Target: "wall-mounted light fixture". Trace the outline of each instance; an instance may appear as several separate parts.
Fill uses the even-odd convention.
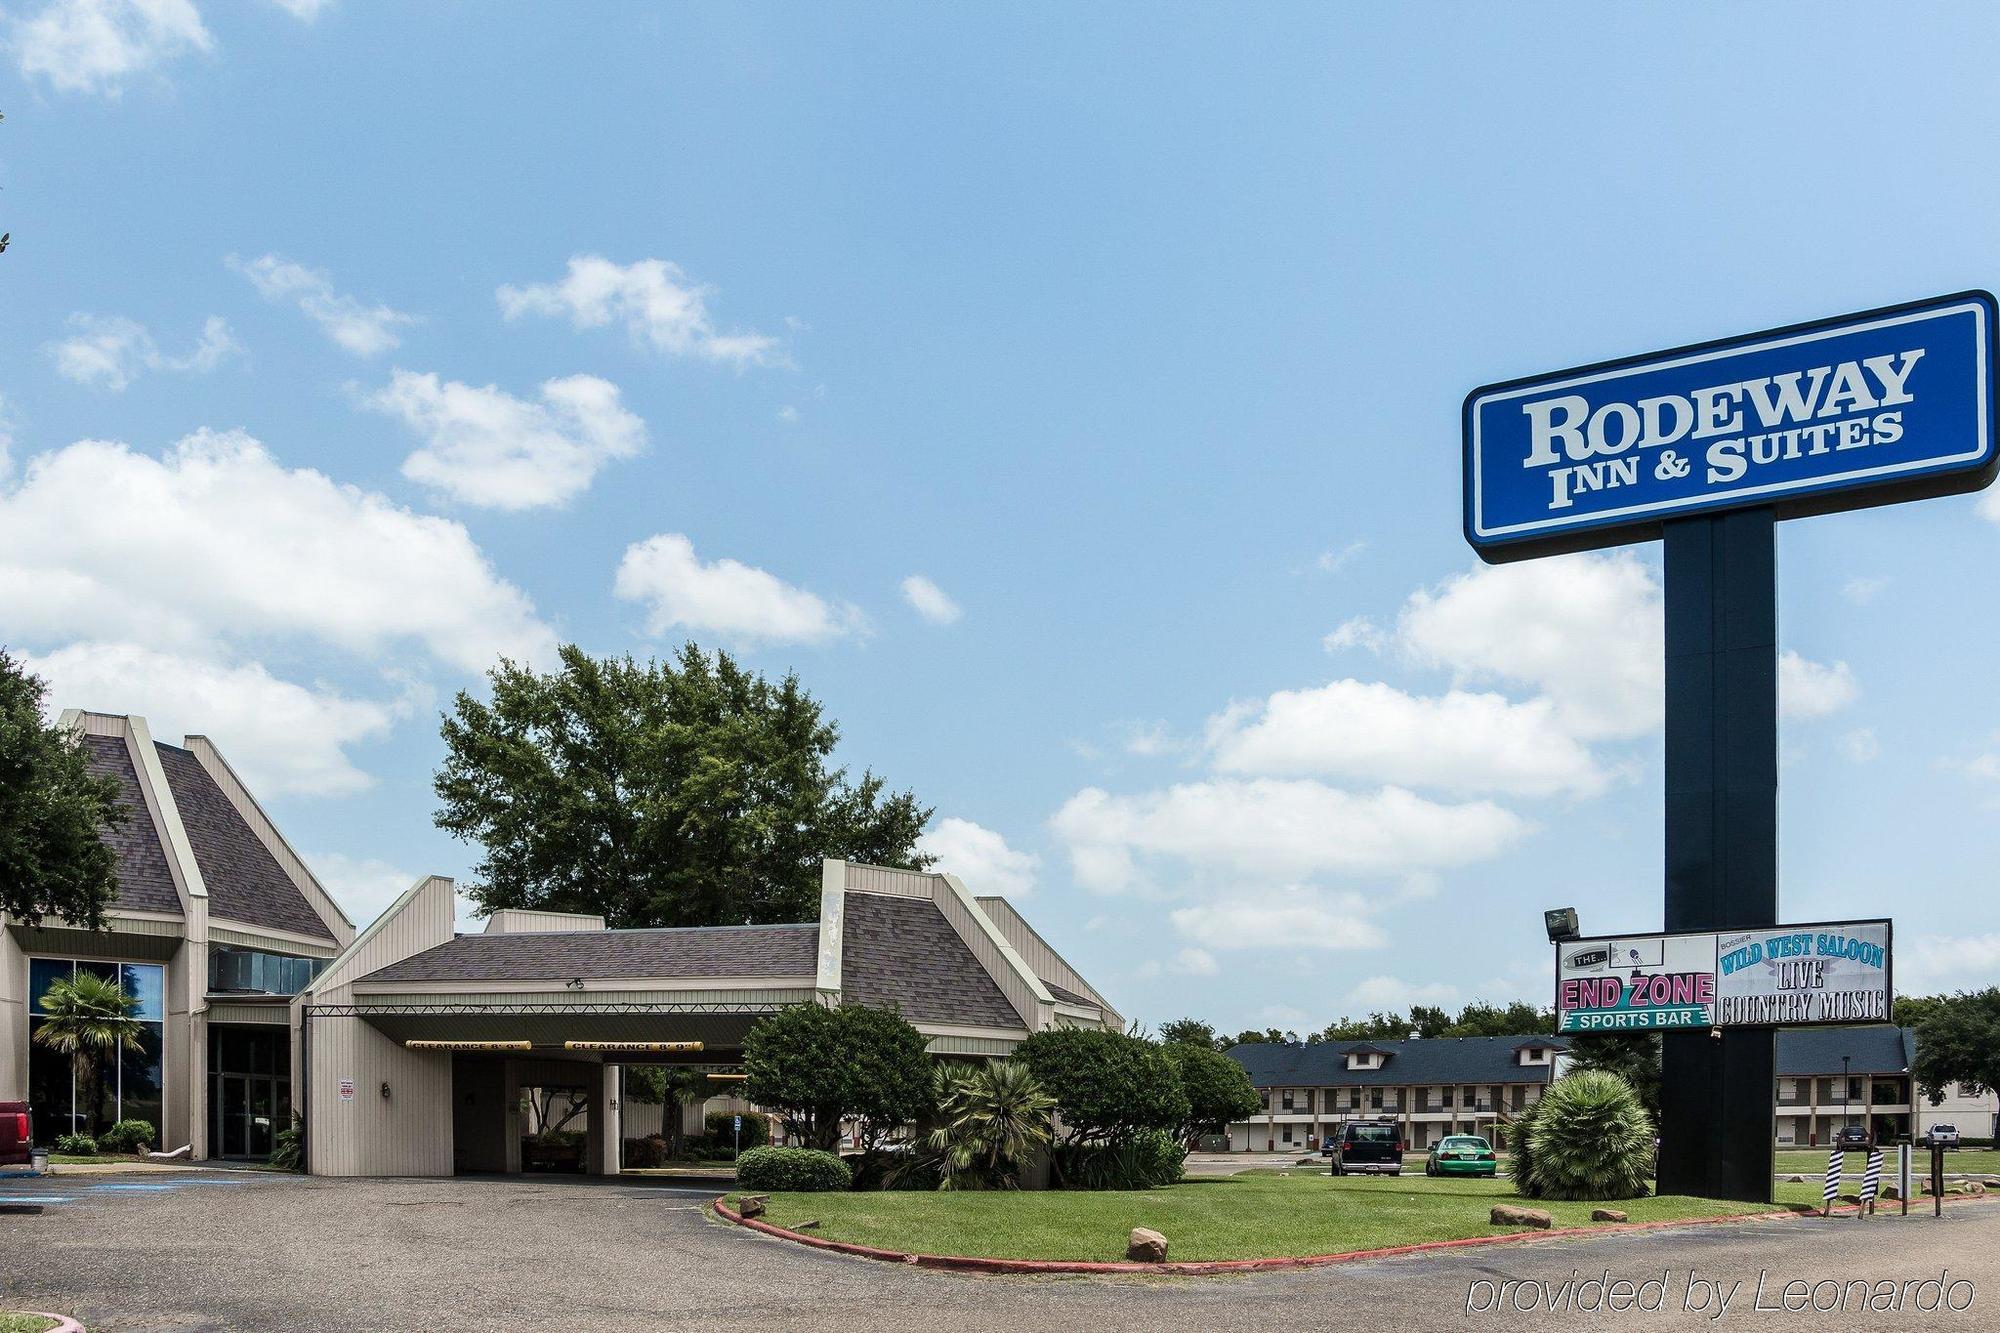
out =
[[[389,1099],[391,1095],[391,1090],[390,1085],[386,1080],[380,1084],[380,1094],[383,1099]]]

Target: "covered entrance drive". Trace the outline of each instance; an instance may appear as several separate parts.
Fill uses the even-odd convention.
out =
[[[623,1069],[634,1064],[673,1064],[715,1074],[717,1093],[735,1087],[744,1035],[759,1016],[781,1007],[778,1003],[724,1004],[713,1002],[601,1002],[582,994],[576,1000],[549,1000],[528,1004],[461,1002],[361,1004],[314,1009],[312,1019],[356,1018],[413,1057],[449,1063],[449,1138],[452,1174],[618,1174],[626,1136]],[[645,1107],[647,1132],[656,1132],[662,1114],[681,1114],[680,1108]]]

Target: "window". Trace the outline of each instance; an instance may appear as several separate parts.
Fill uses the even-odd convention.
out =
[[[1259,1089],[1260,1108],[1266,1111],[1270,1110],[1270,1094],[1268,1089]]]
[[[1349,1105],[1350,1109],[1359,1110],[1362,1105],[1362,1093],[1360,1088],[1351,1088],[1349,1091]]]
[[[216,946],[211,949],[209,961],[209,991],[218,993],[227,992],[290,995],[298,994],[323,968],[323,961],[241,948]]]
[[[1376,1088],[1369,1091],[1369,1104],[1372,1109],[1382,1109],[1384,1105],[1384,1094],[1382,1089]]]
[[[1290,1123],[1286,1123],[1281,1130],[1281,1141],[1287,1145],[1293,1144],[1293,1128]]]
[[[121,1119],[145,1119],[161,1130],[163,1094],[164,967],[160,965],[39,958],[29,959],[29,1098],[38,1140],[46,1144],[66,1132],[101,1133]],[[79,1065],[73,1058],[33,1039],[46,1019],[40,1001],[57,981],[68,979],[80,971],[117,983],[126,995],[138,1001],[132,1015],[139,1020],[138,1049],[104,1053]]]
[[[1291,1111],[1295,1109],[1294,1102],[1295,1100],[1293,1091],[1289,1089],[1282,1091],[1281,1100],[1281,1109],[1285,1111]]]
[[[1454,1108],[1454,1097],[1455,1089],[1449,1085],[1441,1089],[1441,1109],[1449,1110]]]

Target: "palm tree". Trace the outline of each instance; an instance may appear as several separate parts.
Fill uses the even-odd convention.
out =
[[[134,1016],[140,1001],[126,994],[118,983],[89,972],[79,971],[72,977],[55,980],[38,1002],[45,1015],[33,1034],[35,1040],[71,1058],[78,1088],[91,1090],[87,1103],[89,1132],[97,1133],[103,1056],[141,1048],[142,1022]]]
[[[943,1189],[1014,1188],[1026,1159],[1050,1141],[1054,1099],[1043,1091],[1024,1062],[995,1060],[975,1069],[951,1068],[944,1073],[940,1109],[941,1126],[931,1134],[930,1147],[942,1154]]]

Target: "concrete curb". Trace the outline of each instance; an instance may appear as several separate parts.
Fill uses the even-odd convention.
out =
[[[711,1205],[717,1216],[738,1226],[804,1245],[870,1259],[950,1271],[1019,1274],[1185,1275],[1195,1276],[1315,1267],[1438,1251],[1540,1240],[1659,1230],[1700,1225],[1819,1217],[1819,1212],[1773,1211],[1672,1220],[1530,1230],[1313,1256],[1284,1256],[1258,1259],[1156,1263],[1060,1261],[941,1255],[894,1251],[818,1237],[741,1216],[726,1204],[726,1196],[718,1196]],[[1947,1204],[1980,1202],[1997,1196],[1963,1196]],[[1835,1215],[1854,1215],[1859,1206],[1847,1205],[1834,1210]]]
[[[33,1311],[8,1311],[3,1313],[23,1315],[32,1318],[37,1317],[56,1321],[46,1333],[86,1333],[84,1326],[75,1320],[66,1316],[47,1312]]]

